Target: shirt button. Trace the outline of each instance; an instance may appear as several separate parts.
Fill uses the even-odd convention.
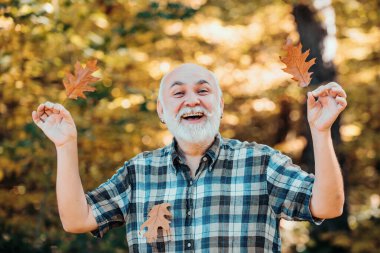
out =
[[[207,157],[203,157],[202,161],[203,159],[203,161],[207,161]]]
[[[191,248],[189,247],[191,247],[191,244],[190,241],[187,245],[187,247]]]
[[[188,183],[191,185],[194,183],[191,181]]]
[[[189,217],[191,215],[191,211],[188,211],[187,214]]]

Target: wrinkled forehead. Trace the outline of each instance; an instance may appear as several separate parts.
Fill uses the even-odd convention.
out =
[[[180,82],[186,84],[191,84],[196,83],[201,80],[205,80],[206,81],[211,85],[215,87],[217,85],[213,76],[210,71],[200,66],[193,64],[184,64],[165,75],[162,81],[161,85],[164,85],[163,89],[169,89],[172,84],[176,82]]]

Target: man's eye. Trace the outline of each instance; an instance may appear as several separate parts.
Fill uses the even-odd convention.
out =
[[[203,89],[198,92],[200,93],[207,93],[208,91],[209,90]]]
[[[174,92],[174,96],[177,96],[185,94],[182,92],[176,92],[175,94]]]

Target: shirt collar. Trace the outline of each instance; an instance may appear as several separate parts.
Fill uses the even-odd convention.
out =
[[[222,145],[223,140],[219,132],[215,137],[213,144],[207,149],[204,156],[203,157],[207,156],[211,161],[212,162],[209,162],[208,170],[211,172],[217,159],[219,155],[220,149]],[[171,159],[170,158],[171,163],[171,167],[176,174],[178,171],[178,166],[175,166],[182,161],[183,161],[183,157],[181,160],[181,156],[177,150],[177,142],[175,138],[174,137],[172,142],[169,146],[169,152]]]

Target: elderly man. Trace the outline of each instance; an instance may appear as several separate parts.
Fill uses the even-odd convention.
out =
[[[58,161],[57,184],[57,197],[60,216],[64,229],[69,232],[80,233],[91,231],[95,236],[102,237],[109,229],[126,224],[127,240],[130,252],[149,252],[153,251],[168,252],[281,252],[279,229],[280,218],[291,220],[306,220],[319,224],[323,219],[337,217],[342,213],[344,198],[342,175],[334,152],[330,130],[332,124],[346,106],[346,93],[337,83],[328,83],[307,94],[308,118],[313,139],[315,160],[315,176],[304,172],[286,156],[265,145],[223,138],[218,132],[224,104],[219,84],[213,73],[202,67],[194,64],[183,64],[166,75],[161,82],[157,107],[158,116],[174,136],[171,145],[152,151],[143,152],[125,163],[112,178],[94,190],[85,194],[79,177],[76,128],[70,113],[61,105],[48,102],[42,104],[32,114],[33,120],[56,145]],[[170,203],[173,216],[171,222],[171,237],[163,234],[152,243],[147,243],[146,238],[139,233],[140,226],[147,220],[150,207],[162,203]]]

